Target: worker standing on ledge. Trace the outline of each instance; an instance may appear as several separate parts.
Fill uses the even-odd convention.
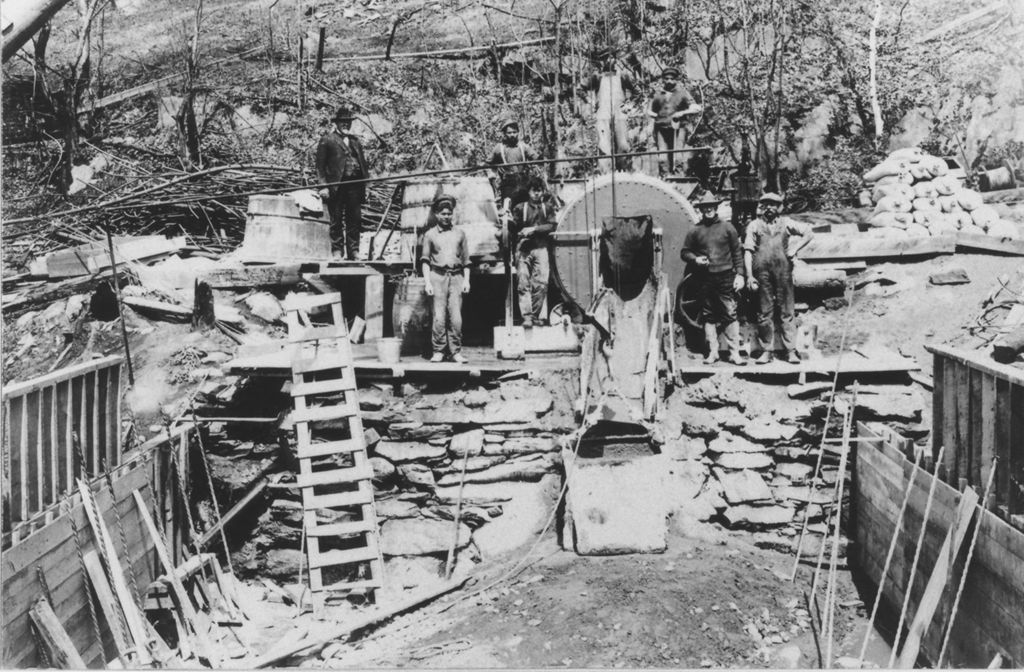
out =
[[[446,349],[452,361],[466,364],[466,359],[462,353],[462,295],[470,292],[470,276],[468,244],[464,231],[453,227],[453,212],[457,200],[452,196],[441,194],[434,198],[433,209],[437,226],[431,228],[424,234],[421,255],[421,270],[426,281],[425,292],[433,298],[432,325],[432,362],[437,363],[444,361]]]
[[[685,122],[685,116],[698,114],[703,109],[689,92],[679,84],[680,71],[674,67],[669,67],[662,72],[662,90],[653,96],[647,115],[653,119],[654,133],[657,149],[666,153],[658,155],[659,175],[672,174],[675,170],[677,156],[673,151],[686,147],[688,132]]]
[[[343,183],[347,181],[363,180],[369,177],[369,170],[361,144],[357,137],[350,133],[352,122],[355,118],[347,107],[341,106],[333,117],[334,128],[320,138],[316,155],[316,170],[320,184],[341,182],[319,190],[322,201],[326,204],[331,221],[331,238],[334,243],[343,245],[348,260],[355,260],[358,256],[361,225],[362,205],[365,201],[366,187],[365,182],[349,185]]]
[[[813,233],[808,224],[778,216],[784,201],[779,194],[768,192],[760,197],[760,218],[751,221],[746,231],[744,261],[750,289],[758,294],[758,340],[763,353],[754,363],[765,364],[773,360],[774,324],[777,313],[779,322],[783,356],[790,363],[799,363],[800,359],[795,350],[793,265],[796,253],[812,239]],[[795,245],[790,239],[795,235],[802,240]]]
[[[553,197],[548,193],[544,179],[535,175],[529,182],[528,199],[513,208],[513,220],[511,230],[511,242],[517,254],[518,299],[524,327],[529,328],[536,323],[544,324],[541,314],[546,299],[549,279],[549,239],[557,224],[556,209]]]
[[[507,202],[510,209],[527,198],[528,181],[534,173],[530,166],[510,165],[526,161],[533,161],[539,158],[535,150],[520,139],[520,130],[518,122],[512,119],[506,119],[501,122],[502,141],[496,144],[488,162],[493,168],[492,183],[496,181],[495,188],[498,193],[499,203],[499,211],[503,211]]]
[[[746,362],[739,354],[739,326],[736,320],[737,293],[744,288],[742,248],[735,228],[720,219],[717,210],[720,201],[707,194],[694,204],[702,215],[699,224],[688,232],[681,253],[682,259],[694,269],[692,279],[700,288],[701,306],[700,320],[703,324],[709,352],[703,361],[708,364],[719,361],[719,329],[724,333],[729,351],[727,362],[743,366]]]

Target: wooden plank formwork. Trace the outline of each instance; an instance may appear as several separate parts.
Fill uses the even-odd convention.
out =
[[[853,562],[877,585],[896,524],[899,503],[909,479],[915,479],[900,529],[899,544],[885,579],[883,602],[898,613],[905,595],[932,476],[906,458],[907,443],[898,444],[887,431],[875,424],[859,423],[853,498]],[[1024,660],[1024,589],[1024,535],[992,512],[979,509],[981,527],[960,605],[954,617],[947,664],[951,667],[984,667],[998,653],[1018,667]],[[908,613],[911,617],[916,613],[938,556],[961,497],[956,489],[943,482],[937,484],[921,552],[920,569],[914,579]],[[922,641],[921,654],[933,666],[951,617],[952,602],[964,569],[965,550],[961,551],[954,563],[933,620]]]
[[[33,524],[44,523],[52,519],[51,507],[73,489],[74,478],[82,475],[83,459],[85,475],[94,476],[117,466],[120,460],[121,390],[122,356],[110,356],[75,365],[28,381],[5,386],[2,391],[5,433],[3,445],[4,529],[13,543],[31,531]]]
[[[962,481],[981,491],[994,457],[999,459],[993,494],[996,509],[1008,515],[1024,514],[1024,370],[992,361],[985,353],[935,345],[926,347],[934,354],[933,450],[944,444],[946,453],[944,481],[956,486]]]

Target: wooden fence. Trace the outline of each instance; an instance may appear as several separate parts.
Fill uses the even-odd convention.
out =
[[[121,398],[122,356],[110,356],[80,364],[28,381],[5,386],[2,391],[4,429],[3,452],[4,532],[13,531],[12,540],[17,540],[26,524],[41,514],[52,518],[52,506],[74,487],[75,477],[96,476],[120,464]]]
[[[968,483],[980,492],[984,487],[993,458],[998,458],[994,495],[997,510],[1006,518],[1024,513],[1024,369],[996,363],[984,353],[941,346],[926,346],[934,354],[933,439],[934,453],[941,446],[945,446],[944,479],[957,489]]]

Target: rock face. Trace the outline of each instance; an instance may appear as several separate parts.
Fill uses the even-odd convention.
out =
[[[384,522],[381,526],[381,552],[386,556],[421,556],[447,553],[452,540],[453,530],[453,523],[446,521],[421,519],[395,519]],[[469,544],[472,532],[468,526],[460,523],[457,550],[464,548]]]

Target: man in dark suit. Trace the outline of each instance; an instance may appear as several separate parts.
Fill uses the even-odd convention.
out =
[[[320,189],[320,195],[326,204],[330,215],[332,239],[337,243],[343,238],[347,260],[355,260],[358,254],[361,225],[361,206],[365,200],[366,186],[364,182],[348,185],[343,182],[362,180],[370,176],[363,149],[358,139],[349,132],[354,117],[349,109],[343,106],[339,108],[333,119],[335,127],[321,138],[317,147],[316,162],[317,175],[320,183],[339,183]]]

